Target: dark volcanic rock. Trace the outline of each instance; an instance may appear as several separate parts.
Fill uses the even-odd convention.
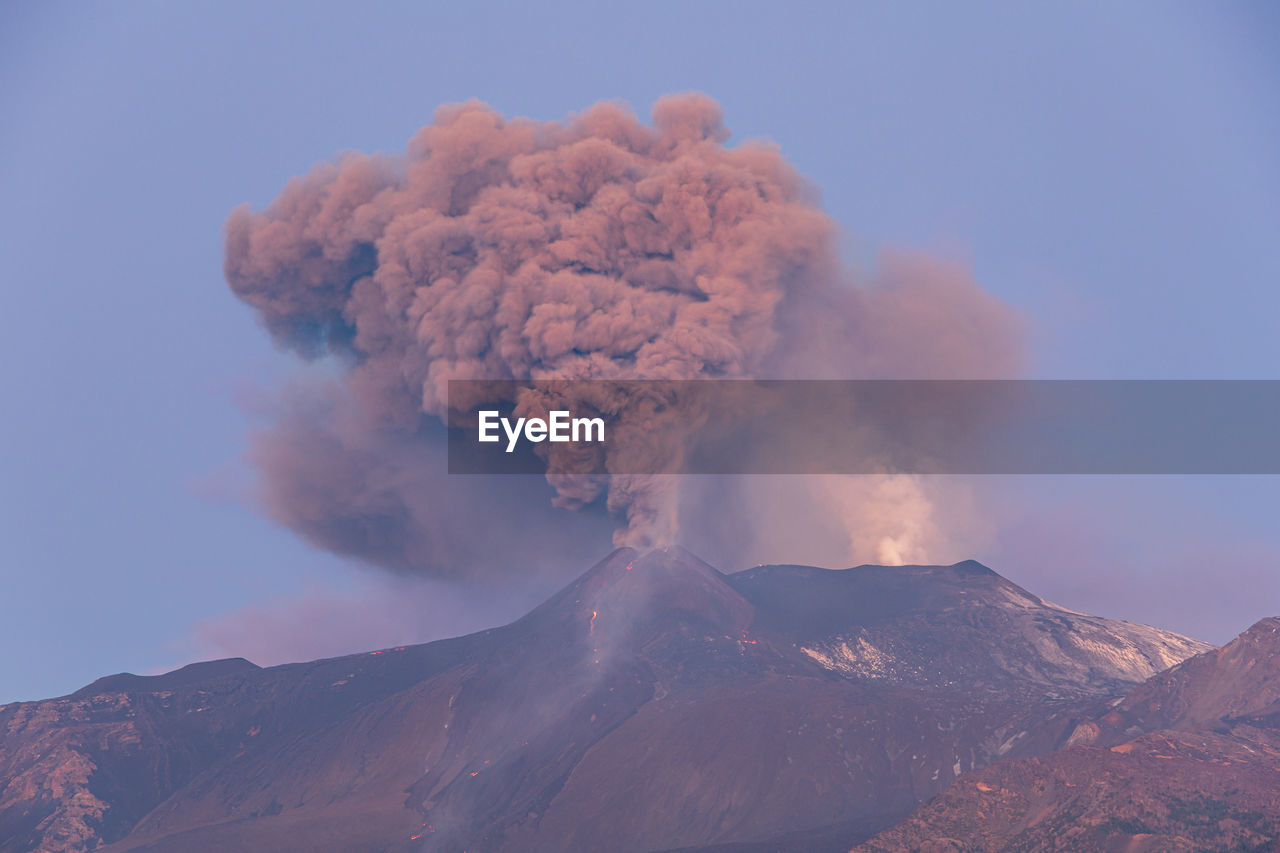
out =
[[[1065,749],[1041,757],[1002,762],[965,776],[903,823],[860,847],[860,851],[1012,850],[1240,851],[1280,850],[1280,618],[1263,619],[1227,646],[1197,656],[1156,675],[1074,730]]]
[[[918,687],[962,687],[967,693],[1021,694],[1032,698],[1119,692],[1209,646],[1143,625],[1085,615],[1051,605],[972,560],[950,566],[866,566],[840,571],[794,566],[767,566],[730,576],[729,582],[755,605],[757,622],[797,641],[810,656],[827,667],[846,674]]]
[[[129,673],[121,673],[100,678],[70,695],[70,699],[83,699],[97,695],[115,693],[156,693],[216,680],[226,676],[231,676],[259,670],[258,666],[242,658],[232,658],[190,664],[165,674],[153,676],[140,676]]]
[[[901,819],[960,774],[1006,755],[1028,754],[1057,745],[1092,708],[1206,646],[1156,629],[1076,614],[1045,603],[974,562],[948,567],[864,567],[843,571],[774,565],[726,577],[685,552],[618,551],[515,624],[453,640],[264,670],[243,661],[215,661],[154,678],[114,675],[65,698],[0,707],[0,851],[156,851],[661,850],[844,849]]]

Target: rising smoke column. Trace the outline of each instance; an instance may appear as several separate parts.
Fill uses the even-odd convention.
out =
[[[235,294],[256,309],[276,342],[309,358],[336,356],[347,366],[341,382],[284,411],[274,428],[256,437],[252,456],[264,476],[264,498],[271,515],[323,547],[403,570],[446,574],[501,560],[507,549],[495,524],[520,543],[528,532],[565,525],[569,539],[593,522],[551,521],[547,488],[496,480],[460,484],[443,476],[441,418],[445,417],[448,379],[682,379],[775,376],[892,374],[895,363],[945,364],[975,374],[1003,368],[1013,352],[1008,312],[963,276],[913,275],[866,291],[853,286],[835,258],[836,228],[816,204],[816,194],[772,146],[751,143],[729,148],[719,106],[703,95],[686,95],[659,100],[650,127],[616,104],[600,104],[564,122],[508,120],[476,101],[440,109],[398,157],[350,155],[292,181],[263,212],[239,207],[227,222],[225,274]],[[555,503],[565,507],[597,506],[602,487],[619,526],[614,540],[635,546],[674,540],[677,512],[672,480],[654,477],[551,477]],[[630,400],[612,402],[624,421]]]

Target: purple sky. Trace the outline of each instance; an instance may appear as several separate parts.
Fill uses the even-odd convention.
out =
[[[246,506],[247,476],[240,462],[256,390],[300,369],[272,345],[221,280],[221,224],[237,203],[265,204],[288,178],[343,149],[398,151],[438,104],[479,96],[504,112],[552,119],[607,97],[628,101],[643,115],[660,94],[697,88],[721,101],[736,139],[767,136],[822,189],[825,207],[849,232],[848,256],[867,259],[885,244],[912,246],[964,260],[986,285],[1032,320],[1033,376],[1084,378],[1276,378],[1280,354],[1280,51],[1280,16],[1271,4],[1124,3],[911,5],[635,4],[626,11],[580,6],[372,4],[11,4],[0,11],[0,234],[8,330],[0,340],[5,408],[0,423],[0,643],[0,702],[64,693],[106,672],[150,670],[240,648],[297,657],[424,639],[467,629],[525,606],[520,593],[480,608],[457,591],[401,585],[308,548]],[[1266,478],[1066,479],[986,482],[996,533],[978,558],[1034,591],[1069,607],[1147,621],[1219,642],[1280,607],[1280,482]]]

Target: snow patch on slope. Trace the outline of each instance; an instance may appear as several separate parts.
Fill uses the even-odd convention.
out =
[[[936,612],[918,611],[880,625],[856,628],[856,637],[843,633],[803,644],[799,650],[825,669],[853,678],[955,686],[1011,676],[1052,689],[1112,690],[1120,684],[1135,684],[1213,646],[1177,634],[1145,625],[1093,616],[1052,605],[1003,580],[980,595],[968,595]]]
[[[894,658],[859,636],[852,645],[843,638],[836,638],[835,642],[825,647],[801,647],[801,651],[827,669],[849,676],[868,678],[884,678],[893,674]]]

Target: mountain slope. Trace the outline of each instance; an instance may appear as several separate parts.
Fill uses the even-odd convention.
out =
[[[1280,618],[1263,619],[1226,646],[1198,655],[1149,679],[1095,718],[1083,721],[1072,731],[1065,749],[1042,757],[1002,762],[960,778],[947,791],[899,825],[857,849],[864,851],[935,850],[1280,850]]]
[[[683,551],[617,551],[517,623],[455,640],[264,670],[242,661],[208,663],[159,677],[112,676],[62,699],[0,707],[0,851],[185,851],[658,850],[728,844],[773,846],[783,837],[811,849],[842,849],[896,822],[960,774],[1007,754],[1050,748],[1071,721],[1165,666],[1206,647],[1176,635],[1054,608],[974,562],[948,567],[864,567],[842,571],[776,565],[727,577]]]
[[[802,642],[805,652],[828,668],[851,675],[883,679],[916,686],[949,686],[961,683],[967,690],[1085,693],[1119,691],[1209,647],[1205,644],[1143,625],[1085,615],[1049,604],[975,561],[967,561],[949,567],[865,566],[838,572],[794,566],[759,568],[731,576],[728,581],[754,603],[759,625],[773,627]]]

